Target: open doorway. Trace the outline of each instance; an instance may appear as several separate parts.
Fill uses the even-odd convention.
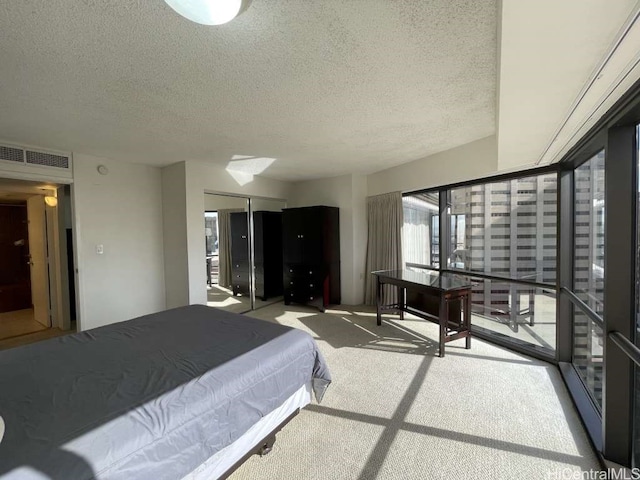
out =
[[[70,207],[68,200],[63,193],[63,187],[45,183],[0,178],[0,267],[0,341],[11,339],[13,345],[17,345],[14,339],[38,334],[40,339],[55,336],[73,328],[68,310],[70,293],[67,268],[67,245],[63,219],[64,211]]]
[[[49,327],[47,318],[45,323],[41,323],[36,320],[32,300],[33,296],[32,291],[27,203],[26,199],[18,198],[0,198],[0,254],[0,339],[32,333]]]

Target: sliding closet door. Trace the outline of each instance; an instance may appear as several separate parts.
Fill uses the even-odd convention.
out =
[[[243,313],[252,309],[251,287],[252,283],[251,275],[252,271],[251,262],[249,215],[249,199],[245,197],[230,196],[215,194],[205,194],[205,210],[204,214],[206,250],[205,261],[207,288],[207,305],[237,313]]]

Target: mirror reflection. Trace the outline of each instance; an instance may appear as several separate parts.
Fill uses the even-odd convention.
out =
[[[249,198],[214,194],[205,194],[205,219],[206,270],[207,292],[207,305],[238,313],[251,311],[250,273],[249,228],[247,220],[247,213],[249,209]]]
[[[253,234],[255,285],[255,309],[283,301],[282,245],[282,211],[286,206],[286,202],[281,200],[263,199],[251,199]]]

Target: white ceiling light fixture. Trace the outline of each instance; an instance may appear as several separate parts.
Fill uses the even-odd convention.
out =
[[[247,0],[164,0],[171,8],[184,17],[196,23],[204,25],[221,25],[227,23],[232,20],[241,12],[248,2]]]

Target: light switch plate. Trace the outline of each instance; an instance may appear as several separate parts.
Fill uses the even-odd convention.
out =
[[[96,253],[100,255],[102,255],[104,252],[104,246],[101,244],[97,245],[96,246]]]

